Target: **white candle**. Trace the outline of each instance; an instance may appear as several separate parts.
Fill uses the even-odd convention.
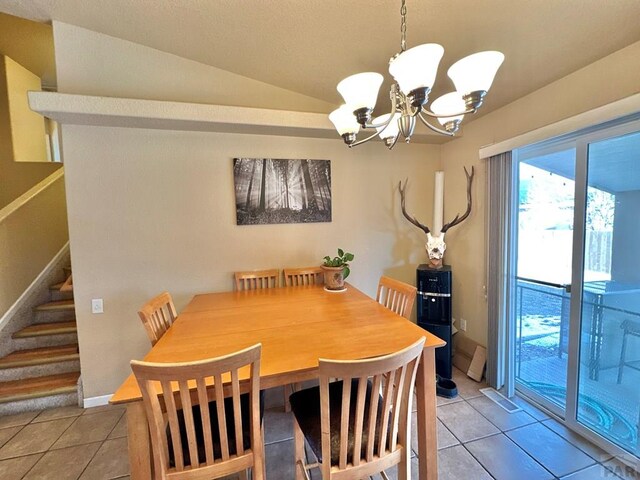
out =
[[[434,203],[433,220],[433,227],[432,231],[434,235],[439,235],[443,224],[443,213],[444,191],[444,171],[437,171],[435,174]]]

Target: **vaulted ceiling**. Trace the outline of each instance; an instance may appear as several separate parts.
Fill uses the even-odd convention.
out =
[[[41,22],[57,20],[152,47],[336,104],[342,103],[334,85],[345,76],[362,71],[376,71],[385,74],[385,83],[389,85],[388,59],[399,50],[400,29],[399,0],[187,0],[178,2],[167,0],[0,0],[0,11]],[[432,98],[454,89],[445,72],[457,59],[477,51],[495,49],[505,53],[506,59],[481,112],[485,113],[506,104],[628,45],[640,40],[640,0],[408,0],[408,47],[429,42],[441,43],[446,48]],[[385,113],[382,105],[375,112]]]

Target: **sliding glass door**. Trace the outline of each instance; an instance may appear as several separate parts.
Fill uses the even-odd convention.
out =
[[[587,162],[586,175],[587,183],[584,231],[584,260],[582,266],[582,281],[577,397],[577,421],[583,426],[630,452],[639,455],[638,426],[640,422],[640,133],[636,132],[591,142],[586,145]],[[605,273],[600,279],[593,271]]]
[[[612,451],[640,456],[638,433],[640,422],[640,122],[637,116],[631,120],[527,147],[514,152],[514,172],[518,181],[514,210],[517,220],[511,232],[515,277],[511,283],[512,347],[516,388],[565,420],[566,425]]]
[[[535,396],[549,408],[564,416],[566,397],[568,336],[571,283],[575,183],[573,179],[576,151],[573,142],[560,142],[518,152],[516,166],[518,171],[517,220],[517,233],[516,240],[517,258],[515,288],[515,375],[518,386],[530,395]]]

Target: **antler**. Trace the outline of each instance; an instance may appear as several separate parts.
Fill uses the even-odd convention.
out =
[[[416,218],[409,215],[406,210],[405,205],[405,193],[408,179],[406,179],[403,187],[401,180],[399,183],[398,187],[401,197],[401,206],[402,212],[406,219],[414,225],[419,228],[423,230],[426,234],[430,234],[430,229],[426,226],[420,223]]]
[[[470,175],[465,166],[464,168],[465,173],[467,180],[467,208],[464,214],[461,217],[458,213],[453,220],[442,227],[441,232],[444,233],[450,228],[459,224],[465,220],[469,215],[471,211],[472,205],[472,198],[471,193],[472,183],[474,175],[474,167],[472,166]]]

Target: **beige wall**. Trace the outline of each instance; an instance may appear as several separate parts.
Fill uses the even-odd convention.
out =
[[[44,77],[49,84],[55,83],[55,69],[53,63],[53,44],[51,27],[0,13],[0,54],[7,55],[36,74]],[[14,163],[13,158],[11,131],[8,112],[9,108],[6,77],[2,72],[0,76],[0,208],[5,206],[40,181],[62,166],[60,164],[32,163]],[[4,67],[0,64],[0,71],[4,72]]]
[[[210,66],[127,41],[60,22],[54,22],[54,35],[58,76],[58,88],[60,92],[120,97],[254,107],[311,112],[329,112],[335,108],[332,104]]]
[[[400,145],[391,153],[379,143],[349,150],[338,137],[334,140],[287,137],[76,126],[62,126],[71,246],[84,393],[86,398],[112,393],[130,372],[129,360],[142,357],[150,347],[136,312],[145,300],[165,289],[171,291],[180,310],[196,292],[232,290],[232,271],[273,267],[318,265],[324,255],[333,254],[339,246],[356,255],[349,281],[372,296],[381,273],[414,283],[415,267],[424,258],[421,234],[401,217],[396,184],[401,178],[410,177],[409,203],[416,214],[424,219],[432,194],[433,174],[439,165],[439,146]],[[329,112],[330,105],[154,50],[57,22],[54,27],[60,92],[196,101]],[[329,223],[286,225],[236,226],[232,162],[233,157],[330,159],[332,163],[333,222]],[[105,314],[93,315],[90,309],[91,298],[103,298]],[[184,76],[184,84],[175,83]]]
[[[483,146],[505,140],[640,92],[640,42],[637,42],[506,106],[465,125],[463,132],[464,136],[442,146],[441,158],[446,177],[445,200],[445,220],[465,209],[464,178],[462,167],[476,165],[476,176],[473,194],[475,202],[473,213],[463,225],[454,228],[447,235],[447,261],[454,267],[454,298],[453,317],[466,319],[468,327],[467,336],[486,346],[487,332],[487,308],[484,289],[486,276],[485,213],[486,162],[478,159],[478,150]]]
[[[195,292],[232,290],[232,271],[291,266],[318,265],[322,257],[342,247],[355,254],[350,281],[369,295],[374,295],[379,276],[384,273],[412,283],[423,251],[420,234],[401,218],[395,184],[401,178],[410,177],[413,187],[409,201],[417,214],[423,217],[432,191],[416,187],[430,184],[438,164],[438,147],[404,146],[391,154],[377,144],[350,151],[338,140],[332,140],[72,126],[63,127],[71,248],[84,389],[86,398],[112,393],[129,372],[128,360],[142,357],[150,347],[136,312],[145,300],[164,290],[171,291],[180,310]],[[233,157],[302,158],[328,159],[332,160],[333,221],[329,223],[289,225],[236,226],[232,164]],[[91,298],[103,298],[105,314],[93,315],[90,309]]]
[[[4,74],[7,87],[8,111],[1,111],[0,115],[8,114],[8,122],[11,127],[11,141],[13,152],[12,157],[14,161],[23,162],[48,162],[45,138],[45,120],[43,116],[33,111],[29,107],[27,91],[41,91],[41,79],[8,56],[0,56],[0,70]]]
[[[40,181],[62,166],[60,164],[44,163],[14,162],[13,155],[11,128],[8,115],[2,114],[0,118],[0,208],[5,206]],[[0,74],[0,112],[8,112],[8,100],[5,75]],[[1,65],[0,70],[4,70]]]
[[[65,189],[63,177],[61,177],[27,203],[4,219],[0,209],[0,319],[68,241],[67,223],[67,214],[65,206]]]

